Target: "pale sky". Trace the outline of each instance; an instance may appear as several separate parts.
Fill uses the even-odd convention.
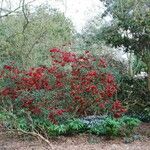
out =
[[[43,3],[47,3],[51,5],[52,7],[57,8],[61,11],[65,13],[65,16],[71,19],[74,25],[76,30],[79,32],[80,32],[88,20],[89,20],[96,15],[99,11],[103,11],[104,9],[103,5],[102,4],[99,0],[25,0],[25,2],[27,2],[34,1],[29,5],[33,6],[37,6],[42,4]],[[8,3],[11,2],[11,7],[15,9],[19,4],[20,0],[3,0],[4,1],[8,2],[7,5],[8,8]],[[0,5],[1,3],[2,0],[0,0]]]
[[[102,4],[99,0],[35,0],[37,1],[33,3],[36,3],[38,5],[45,2],[45,3],[48,2],[52,7],[57,8],[61,11],[65,13],[65,16],[71,19],[76,29],[79,33],[85,25],[88,20],[89,20],[96,15],[99,11],[103,11],[104,9],[103,5]]]

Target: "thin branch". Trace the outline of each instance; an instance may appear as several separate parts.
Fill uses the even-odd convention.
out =
[[[9,11],[10,10],[6,10],[10,12],[7,13],[3,15],[0,15],[0,19],[4,17],[6,17],[11,14],[14,13],[22,7],[22,6],[17,7],[16,9],[12,10]],[[37,0],[33,0],[29,2],[25,4],[24,3],[24,7],[33,2]],[[2,7],[1,10],[3,9]]]
[[[23,27],[23,34],[29,22],[27,15],[25,11],[25,6],[26,8],[25,4],[25,0],[23,0],[22,3],[22,11],[26,22]]]
[[[0,18],[6,17],[11,14],[15,12],[19,9],[21,8],[19,7],[17,7],[17,8],[11,11],[4,15],[1,15]]]
[[[45,31],[40,35],[41,36],[37,38],[29,50],[26,56],[26,58],[28,58],[30,54],[32,51],[32,50],[34,47],[45,34],[47,31]]]
[[[0,16],[1,16],[3,3],[3,0],[1,2],[0,14]]]
[[[35,137],[39,138],[49,145],[50,148],[49,148],[51,150],[55,149],[53,147],[49,140],[44,137],[42,135],[33,131],[33,132],[28,132],[21,129],[17,129],[17,131],[25,134],[31,135]],[[48,148],[47,149],[48,149]]]

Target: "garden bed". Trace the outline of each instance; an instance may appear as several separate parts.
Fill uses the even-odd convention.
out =
[[[137,129],[137,133],[140,137],[131,142],[127,141],[123,138],[117,138],[109,140],[105,137],[98,137],[93,135],[85,134],[70,136],[66,137],[62,136],[55,138],[50,139],[50,141],[52,145],[55,150],[102,150],[100,149],[107,150],[149,150],[150,144],[149,142],[150,138],[150,123],[144,123],[140,125],[141,126]],[[0,137],[0,150],[46,150],[50,149],[47,145],[40,140],[35,139],[32,137],[25,135],[19,135],[15,133],[9,132],[4,129],[1,126]]]

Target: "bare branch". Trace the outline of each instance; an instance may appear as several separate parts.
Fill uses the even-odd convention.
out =
[[[0,15],[0,20],[1,18],[6,17],[9,15],[16,12],[18,10],[23,7],[19,5],[17,8],[15,8],[14,10],[10,10],[11,11],[7,10],[7,13],[3,15]],[[27,3],[26,4],[24,3],[24,7],[26,7],[29,4],[37,0],[33,0]],[[4,10],[3,8],[0,8],[1,10]],[[5,10],[6,10],[6,9]]]
[[[6,17],[11,14],[17,11],[20,7],[17,7],[17,8],[11,11],[4,15],[1,15],[0,18]]]
[[[1,2],[0,14],[1,17],[2,8],[3,6],[3,0]]]
[[[29,22],[27,15],[25,11],[25,6],[26,8],[25,1],[26,0],[23,0],[22,3],[22,11],[26,22],[23,27],[23,32],[24,32]]]
[[[29,50],[26,56],[26,58],[28,58],[30,54],[32,51],[32,50],[37,43],[38,45],[39,40],[44,36],[47,31],[43,31],[45,32],[41,33],[40,37],[37,38]]]
[[[38,138],[39,138],[45,142],[49,145],[49,149],[52,150],[54,149],[52,145],[49,140],[44,137],[40,134],[33,131],[34,132],[28,132],[21,129],[17,129],[18,132],[23,132],[21,133],[31,135]]]

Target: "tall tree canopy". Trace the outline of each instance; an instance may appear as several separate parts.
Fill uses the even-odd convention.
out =
[[[107,43],[105,44],[110,44],[114,47],[121,47],[123,48],[125,52],[133,52],[137,57],[142,59],[143,62],[147,65],[148,79],[148,87],[150,91],[150,1],[148,0],[101,0],[104,4],[106,8],[105,12],[102,14],[102,18],[103,18],[109,15],[112,18],[109,24],[107,24],[98,30],[97,31],[98,33],[94,35],[98,38],[98,39],[103,40]]]

